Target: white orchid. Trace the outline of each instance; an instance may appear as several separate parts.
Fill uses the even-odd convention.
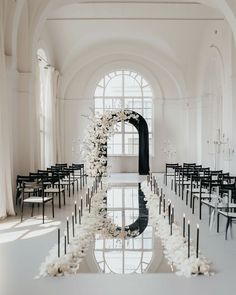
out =
[[[88,131],[87,131],[85,140],[83,141],[82,154],[85,160],[86,168],[88,175],[94,177],[100,175],[107,175],[107,161],[106,157],[107,153],[106,144],[109,137],[116,131],[117,127],[117,123],[128,120],[131,118],[138,120],[139,116],[134,114],[131,110],[120,110],[117,112],[109,111],[105,111],[103,115],[95,114],[88,116],[89,122]]]

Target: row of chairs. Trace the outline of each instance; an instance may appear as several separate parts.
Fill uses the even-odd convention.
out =
[[[84,170],[84,164],[73,164],[69,167],[68,164],[56,164],[56,165],[46,169],[47,170],[39,170],[26,176],[18,175],[16,181],[16,204],[20,203],[21,207],[21,221],[23,220],[24,204],[31,204],[32,207],[31,216],[33,216],[34,206],[35,204],[42,205],[42,210],[43,222],[44,224],[45,212],[45,204],[51,201],[52,207],[52,215],[54,218],[54,198],[57,197],[59,198],[59,208],[61,208],[61,197],[63,197],[64,206],[66,204],[65,191],[67,189],[69,193],[69,198],[71,195],[71,189],[74,195],[76,185],[78,191],[80,186],[81,191],[87,180],[87,176]]]
[[[171,177],[171,187],[179,197],[185,198],[186,205],[189,205],[194,215],[195,212],[196,200],[198,201],[199,217],[202,220],[202,205],[208,206],[209,210],[209,222],[211,225],[215,215],[217,219],[217,230],[219,233],[219,222],[220,216],[224,216],[227,219],[226,226],[225,236],[226,240],[229,227],[232,228],[232,224],[236,219],[236,177],[224,172],[221,170],[213,171],[208,167],[203,167],[194,163],[183,163],[183,165],[175,164],[166,164],[165,179],[165,184],[168,185],[168,178]]]

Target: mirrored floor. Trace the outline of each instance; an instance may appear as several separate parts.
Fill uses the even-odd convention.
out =
[[[172,268],[167,263],[164,257],[161,242],[154,234],[153,227],[149,224],[148,211],[144,197],[139,184],[118,184],[112,185],[107,194],[107,216],[112,220],[120,234],[124,233],[125,238],[103,238],[97,233],[95,241],[80,267],[80,272],[85,273],[123,274],[132,274],[155,273],[159,272],[166,273],[172,272]]]

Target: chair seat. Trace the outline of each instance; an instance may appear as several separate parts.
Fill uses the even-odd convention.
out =
[[[44,197],[44,199],[41,197],[33,197],[32,195],[32,197],[24,199],[24,202],[27,203],[43,203],[43,199],[44,201],[45,202],[46,202],[53,199],[51,198],[53,197]]]
[[[232,209],[236,208],[236,204],[234,203],[224,204],[222,203],[218,203],[217,206],[217,209],[228,209],[226,208]],[[213,208],[215,208],[216,206],[216,204],[213,202],[208,201],[210,200],[203,200],[202,203]]]
[[[192,188],[192,193],[195,195],[200,195],[200,188],[194,188],[193,190]],[[210,193],[209,195],[209,190],[204,188],[202,190],[202,197],[204,195],[208,195],[209,198]],[[190,189],[187,190],[190,192]]]
[[[211,198],[211,194],[207,193],[202,193],[201,195],[201,199],[207,199]],[[200,193],[193,193],[193,196],[196,198],[200,198]]]
[[[58,189],[60,188],[48,188],[43,191],[46,193],[57,193],[65,191],[64,190],[64,188]]]
[[[43,183],[45,186],[52,185],[52,183],[48,181],[49,182],[45,182]]]
[[[231,218],[235,218],[236,220],[236,212],[227,212],[219,210],[218,213],[219,213],[224,216],[227,217]]]

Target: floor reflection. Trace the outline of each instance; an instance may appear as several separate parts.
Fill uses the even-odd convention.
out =
[[[144,203],[144,196],[140,195],[139,186],[134,184],[130,185],[116,185],[109,190],[107,196],[107,213],[114,223],[123,230],[129,225],[137,227],[137,223],[140,228],[140,232],[137,236],[124,239],[119,239],[115,238],[111,239],[105,239],[96,234],[95,244],[93,250],[92,249],[94,255],[88,255],[86,256],[93,256],[95,261],[95,266],[88,257],[85,261],[80,272],[93,269],[96,272],[108,274],[138,274],[152,272],[157,272],[158,267],[163,272],[169,272],[170,270],[165,261],[163,256],[161,244],[158,245],[157,239],[154,235],[152,226],[148,224],[148,211]],[[140,212],[140,205],[143,206]]]

